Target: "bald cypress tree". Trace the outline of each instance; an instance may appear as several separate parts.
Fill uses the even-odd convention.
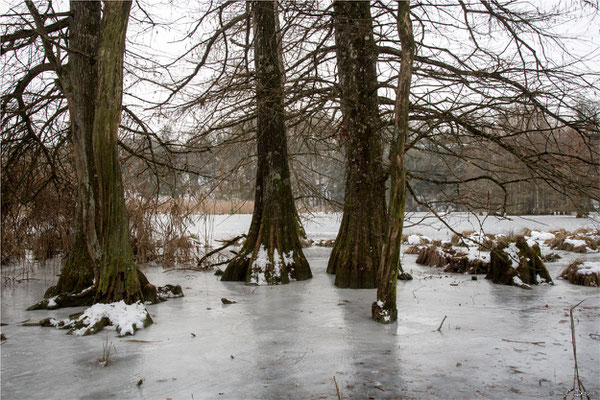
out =
[[[391,183],[389,204],[386,225],[386,231],[380,263],[377,296],[377,301],[372,304],[372,316],[374,320],[384,323],[391,323],[397,320],[396,289],[398,275],[402,270],[400,259],[401,239],[405,214],[406,190],[405,146],[408,135],[409,121],[409,99],[415,49],[415,44],[410,15],[410,4],[408,0],[398,0],[398,29],[402,47],[400,71],[398,78],[398,86],[396,94],[394,134],[390,152],[390,177]]]
[[[327,272],[336,275],[335,285],[344,288],[374,288],[380,259],[385,217],[385,177],[382,165],[381,124],[378,107],[376,66],[377,50],[373,35],[372,20],[369,1],[334,1],[334,24],[341,107],[343,116],[342,129],[347,138],[346,161],[346,183],[342,222],[328,264]]]
[[[275,1],[251,1],[254,35],[257,114],[257,150],[258,160],[253,217],[246,241],[240,252],[229,264],[224,272],[222,281],[243,281],[254,284],[285,284],[295,280],[304,280],[312,277],[309,265],[303,253],[299,237],[301,230],[292,193],[288,160],[286,132],[284,122],[283,89],[283,75],[279,58],[279,48],[277,40]]]
[[[132,1],[105,1],[101,10],[101,2],[85,2],[71,1],[73,19],[70,24],[69,45],[69,65],[62,66],[52,52],[48,38],[43,35],[43,23],[32,2],[27,4],[42,35],[46,57],[50,59],[57,74],[60,88],[68,100],[71,125],[73,155],[78,184],[78,215],[74,247],[68,256],[57,286],[49,290],[47,294],[58,296],[54,302],[60,306],[86,305],[99,302],[106,303],[123,300],[129,304],[139,300],[157,302],[156,290],[147,280],[134,263],[129,237],[129,226],[125,203],[117,145],[122,105],[123,77],[123,64],[127,26]],[[30,308],[44,308],[49,305],[47,299]],[[81,291],[91,285],[93,290]]]

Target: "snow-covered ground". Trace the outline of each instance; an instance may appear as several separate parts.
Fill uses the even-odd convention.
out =
[[[600,398],[600,289],[576,286],[557,278],[554,286],[539,286],[529,290],[492,284],[481,276],[475,281],[468,275],[445,274],[438,269],[415,265],[416,255],[403,255],[403,266],[416,279],[398,283],[399,322],[394,325],[380,325],[370,320],[371,303],[375,300],[375,290],[338,289],[325,271],[330,248],[314,247],[304,249],[315,277],[311,280],[273,287],[256,287],[233,282],[221,282],[212,273],[175,271],[163,273],[158,267],[144,270],[153,284],[181,283],[186,297],[147,307],[155,323],[132,337],[118,337],[114,330],[87,337],[67,336],[63,330],[21,326],[22,320],[38,321],[46,317],[64,318],[82,308],[26,312],[24,308],[38,301],[55,276],[53,269],[37,269],[29,274],[40,280],[9,282],[8,276],[21,270],[4,270],[1,303],[2,333],[8,338],[1,346],[1,394],[3,399],[166,399],[337,399],[334,376],[344,399],[387,398],[455,399],[561,399],[573,383],[573,359],[568,308],[585,299],[574,313],[580,377],[593,398]],[[542,231],[563,227],[569,230],[595,222],[569,217],[532,217],[509,222],[487,220],[493,233],[519,232],[524,226]],[[246,231],[250,216],[215,216],[213,234],[216,239],[235,236]],[[304,225],[310,239],[335,238],[340,216],[318,215]],[[573,259],[582,257],[589,262],[600,262],[600,253],[576,254],[559,251],[563,258],[547,265],[553,278]],[[414,226],[408,232],[425,234],[433,239],[448,239],[449,231],[434,227]],[[107,342],[112,342],[109,366],[103,368],[99,362]],[[457,217],[457,231],[470,229],[471,220]],[[223,306],[221,297],[239,302]],[[440,332],[436,331],[444,316],[448,316]]]

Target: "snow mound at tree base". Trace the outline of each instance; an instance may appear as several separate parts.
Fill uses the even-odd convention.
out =
[[[73,334],[79,336],[85,336],[97,333],[108,326],[113,327],[117,332],[119,336],[134,335],[136,331],[144,328],[153,323],[152,319],[144,306],[140,301],[129,305],[122,301],[108,304],[97,303],[84,311],[84,312],[72,315],[68,319],[60,320],[50,318],[40,321],[40,325],[44,326],[55,327],[61,329],[69,329],[69,334]]]

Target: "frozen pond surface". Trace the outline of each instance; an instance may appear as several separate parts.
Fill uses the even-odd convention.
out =
[[[324,399],[337,399],[333,378],[335,376],[343,398],[494,399],[560,399],[573,383],[573,363],[568,308],[586,298],[575,314],[578,359],[581,378],[594,399],[600,397],[600,291],[555,279],[556,286],[542,286],[529,290],[492,284],[481,277],[475,282],[467,275],[443,274],[439,269],[417,266],[414,255],[404,255],[403,265],[416,279],[398,284],[399,322],[386,326],[370,321],[370,309],[376,290],[335,289],[332,276],[325,273],[330,248],[311,247],[305,250],[315,278],[278,287],[257,287],[231,282],[221,282],[212,273],[175,271],[164,273],[157,267],[144,270],[153,284],[181,283],[186,297],[147,307],[156,323],[132,337],[120,338],[111,330],[89,337],[75,337],[50,328],[19,326],[25,320],[37,321],[48,316],[65,317],[81,308],[26,312],[24,308],[38,301],[54,276],[51,269],[37,271],[36,280],[2,285],[1,301],[3,332],[8,339],[1,347],[1,393],[3,399]],[[225,223],[215,220],[214,237],[236,235],[245,231],[249,218],[237,216]],[[333,238],[336,233],[336,220],[319,215],[322,230],[307,223],[309,238]],[[562,226],[571,229],[586,222],[568,217],[551,217],[545,230]],[[559,262],[547,264],[553,277],[569,262],[579,255],[562,252]],[[98,362],[107,339],[114,346],[109,367],[101,367]],[[418,226],[410,230],[441,238]],[[221,297],[237,301],[237,305],[222,305]],[[585,255],[586,260],[600,260],[599,253]],[[440,333],[436,331],[445,314],[447,318]],[[532,222],[523,226],[536,227]]]
[[[464,213],[451,213],[444,218],[448,225],[457,232],[472,230],[479,232],[482,226],[486,233],[520,233],[525,227],[532,230],[547,231],[561,228],[571,231],[579,228],[596,227],[600,226],[600,218],[599,214],[594,214],[593,218],[583,219],[572,216],[511,216],[507,218],[502,218],[491,216],[480,216]],[[251,214],[236,214],[234,215],[216,215],[192,218],[190,232],[195,234],[203,241],[206,237],[209,242],[213,240],[228,239],[247,232],[251,219]],[[408,213],[404,229],[405,234],[419,233],[436,240],[450,239],[452,233],[446,225],[428,213],[418,212],[420,213]],[[303,224],[309,238],[314,240],[323,239],[335,239],[341,222],[342,213],[317,213],[315,214],[302,216]]]

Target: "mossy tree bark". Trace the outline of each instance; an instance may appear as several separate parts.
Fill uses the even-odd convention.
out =
[[[253,216],[247,239],[240,252],[229,264],[223,274],[222,281],[243,281],[254,284],[286,284],[293,280],[304,280],[312,277],[308,263],[303,253],[299,237],[302,233],[292,193],[288,160],[283,101],[283,76],[279,60],[279,49],[277,41],[275,1],[254,1],[251,3],[255,35],[254,39],[256,82],[257,116],[257,146],[258,162]]]
[[[144,298],[137,268],[133,262],[133,255],[129,239],[128,218],[126,211],[117,144],[122,104],[123,63],[127,25],[132,1],[104,1],[97,60],[98,81],[93,129],[93,149],[98,185],[98,200],[96,230],[100,239],[101,254],[96,271],[97,291],[95,301],[108,303],[123,300],[128,304]]]
[[[95,58],[99,35],[100,3],[71,1],[71,19],[69,25],[69,57],[67,65],[62,65],[59,57],[54,54],[51,40],[46,32],[43,20],[32,1],[25,2],[33,18],[42,41],[45,55],[57,76],[60,90],[66,96],[71,123],[71,135],[74,164],[78,185],[78,205],[74,244],[72,250],[68,255],[59,280],[56,286],[52,287],[46,292],[46,296],[53,296],[79,293],[93,284],[94,262],[99,250],[95,227],[95,189],[91,132],[94,118],[97,74],[95,63]]]
[[[71,0],[72,19],[69,32],[69,65],[61,65],[58,58],[52,51],[52,44],[45,32],[42,19],[31,1],[26,2],[34,18],[44,46],[44,51],[58,77],[60,88],[67,98],[71,123],[74,162],[78,184],[78,215],[74,246],[67,259],[57,286],[49,289],[45,296],[55,296],[52,307],[65,307],[123,300],[130,304],[138,300],[161,301],[158,291],[135,266],[129,238],[128,218],[126,212],[117,145],[122,103],[123,63],[127,25],[132,1],[105,1],[103,9],[99,1],[84,2]],[[49,300],[44,300],[29,309],[49,308]]]
[[[346,166],[346,186],[342,222],[328,264],[327,272],[336,275],[335,285],[339,287],[362,288],[376,288],[377,271],[380,261],[385,218],[385,178],[382,165],[381,126],[378,106],[376,65],[377,53],[373,32],[369,1],[334,1],[334,19],[336,51],[343,122],[341,129],[343,136],[347,137]]]
[[[69,293],[78,293],[93,285],[95,260],[100,252],[95,224],[96,190],[94,178],[95,174],[92,147],[92,131],[95,109],[95,102],[97,83],[96,54],[99,36],[101,7],[99,2],[91,2],[71,1],[70,6],[72,18],[69,28],[69,64],[60,76],[61,86],[68,100],[74,163],[78,186],[78,204],[75,239],[73,247],[67,256],[57,285],[49,290],[45,295],[50,296]]]
[[[410,16],[410,4],[408,0],[398,0],[398,30],[402,48],[401,62],[396,97],[394,135],[390,155],[390,177],[391,181],[390,200],[387,217],[386,232],[383,245],[378,280],[377,301],[372,304],[372,318],[378,322],[389,323],[397,320],[396,292],[398,273],[402,270],[400,260],[400,253],[406,197],[406,173],[404,161],[404,150],[409,127],[409,98],[415,47],[414,38]]]

